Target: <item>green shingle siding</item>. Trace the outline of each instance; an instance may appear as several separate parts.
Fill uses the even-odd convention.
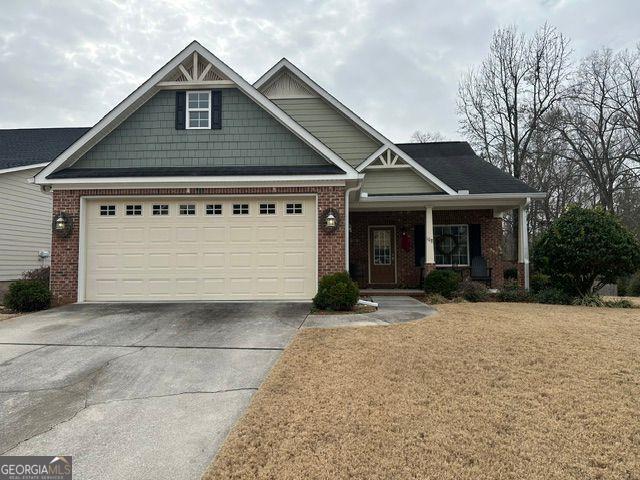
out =
[[[365,133],[321,98],[293,98],[291,99],[278,99],[272,100],[300,124],[351,165],[356,166],[361,163],[379,148],[382,144]]]
[[[202,167],[255,165],[275,166],[294,165],[324,165],[327,161],[279,123],[274,118],[237,89],[223,89],[222,130],[175,130],[175,91],[162,91],[158,93],[91,149],[75,164],[73,168],[183,167],[187,166]]]

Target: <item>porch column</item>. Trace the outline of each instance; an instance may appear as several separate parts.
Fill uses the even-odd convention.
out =
[[[425,226],[425,274],[435,269],[435,252],[434,243],[433,220],[433,211],[432,207],[426,207]]]
[[[518,227],[518,260],[519,266],[518,271],[523,273],[523,279],[519,280],[522,286],[527,290],[529,289],[529,255],[528,232],[528,228],[527,209],[529,202],[527,199],[527,202],[519,208],[518,215],[519,222]]]

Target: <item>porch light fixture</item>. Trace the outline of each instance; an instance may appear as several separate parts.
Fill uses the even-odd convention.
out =
[[[67,237],[71,235],[73,224],[72,218],[67,214],[63,212],[59,212],[58,214],[54,215],[53,224],[53,230],[55,234],[61,237]]]
[[[339,225],[339,216],[338,212],[332,209],[327,209],[323,214],[324,224],[323,226],[325,231],[332,233],[338,229]]]

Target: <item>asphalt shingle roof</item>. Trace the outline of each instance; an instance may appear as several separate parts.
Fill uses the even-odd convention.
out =
[[[89,168],[68,168],[50,174],[47,178],[57,179],[76,178],[105,178],[128,177],[154,177],[177,176],[222,176],[226,175],[235,176],[260,175],[302,175],[345,174],[340,168],[332,164],[324,165],[273,166],[249,166],[251,165],[232,167],[158,167],[136,168],[103,168],[99,169]]]
[[[417,143],[395,144],[402,150],[412,157],[418,163],[454,190],[468,190],[470,194],[507,193],[536,193],[537,191],[526,184],[480,158],[467,142],[433,142],[431,143]]]
[[[17,167],[46,163],[50,162],[86,132],[90,129],[83,127],[74,127],[70,128],[45,128],[0,130],[0,170]]]

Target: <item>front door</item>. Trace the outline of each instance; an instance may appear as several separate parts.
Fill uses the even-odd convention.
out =
[[[370,280],[370,284],[392,285],[396,283],[395,246],[395,227],[391,226],[383,226],[381,227],[370,227],[369,232],[369,252]]]

